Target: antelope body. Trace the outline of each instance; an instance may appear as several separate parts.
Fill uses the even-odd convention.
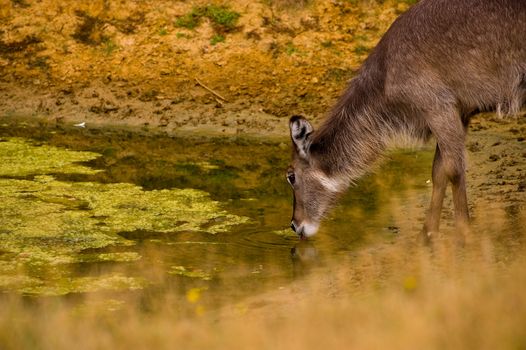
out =
[[[407,137],[424,141],[433,136],[436,141],[436,149],[432,171],[433,188],[430,207],[425,221],[424,233],[438,232],[440,215],[447,184],[451,182],[456,223],[458,227],[465,228],[469,219],[466,191],[464,142],[470,117],[479,112],[493,110],[505,114],[517,113],[526,102],[526,0],[421,0],[395,21],[363,64],[358,73],[320,127],[316,132],[305,118],[298,116],[291,117],[289,125],[293,146],[293,159],[286,176],[294,190],[294,207],[291,228],[301,236],[311,236],[317,232],[321,219],[339,195],[366,172],[393,140]]]

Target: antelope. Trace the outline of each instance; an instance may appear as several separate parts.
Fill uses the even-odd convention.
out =
[[[422,0],[396,19],[364,62],[317,131],[302,115],[290,117],[289,126],[293,149],[292,161],[285,176],[293,189],[294,200],[291,227],[302,239],[314,235],[318,230],[321,220],[339,196],[368,171],[393,141],[402,138],[425,142],[434,136],[436,147],[432,169],[432,195],[423,230],[428,235],[438,232],[440,217],[447,185],[451,182],[455,222],[458,230],[468,229],[469,217],[466,189],[466,161],[464,144],[470,117],[484,111],[496,111],[502,114],[516,114],[526,102],[526,0]]]

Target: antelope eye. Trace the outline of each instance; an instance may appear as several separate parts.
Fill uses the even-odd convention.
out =
[[[295,174],[293,173],[288,173],[287,176],[287,181],[292,185],[294,185],[295,181]]]

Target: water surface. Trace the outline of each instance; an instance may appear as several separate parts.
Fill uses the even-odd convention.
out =
[[[267,291],[281,288],[315,270],[319,271],[348,260],[365,249],[370,251],[399,242],[416,242],[430,193],[429,175],[432,158],[431,148],[392,152],[374,173],[365,177],[349,191],[323,224],[318,235],[307,242],[300,242],[288,227],[291,214],[291,191],[283,176],[291,154],[287,140],[275,140],[178,136],[135,130],[38,126],[21,122],[4,121],[0,126],[0,196],[4,206],[0,211],[0,289],[5,292],[38,297],[57,297],[102,293],[112,300],[126,294],[139,295],[146,305],[158,295],[172,294],[193,304],[198,298],[203,307],[213,308]]]

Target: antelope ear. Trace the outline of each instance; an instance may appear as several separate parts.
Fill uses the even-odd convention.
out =
[[[291,139],[299,156],[304,159],[308,159],[308,151],[310,146],[311,140],[311,135],[313,131],[313,127],[311,125],[304,117],[295,115],[291,117],[289,123]]]

